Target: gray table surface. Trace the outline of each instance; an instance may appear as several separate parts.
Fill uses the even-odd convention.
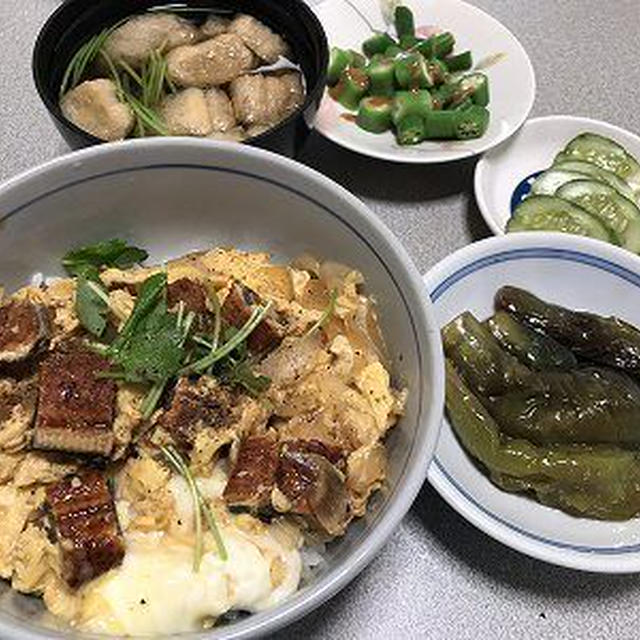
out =
[[[426,483],[410,512],[375,561],[349,587],[311,615],[277,635],[281,638],[457,638],[637,638],[637,598],[640,599],[640,578],[635,576],[595,576],[554,567],[513,552],[475,529],[444,503]],[[472,0],[512,29],[532,57],[539,89],[532,115],[575,114],[604,120],[640,132],[640,111],[638,103],[640,1],[628,0]],[[422,272],[458,248],[490,234],[474,202],[472,179],[475,160],[433,167],[391,165],[357,156],[314,134],[301,160],[336,180],[364,200],[399,237]],[[0,0],[0,41],[2,45],[0,76],[0,180],[68,151],[49,120],[32,84],[29,60],[34,39],[45,18],[59,4],[54,0]]]

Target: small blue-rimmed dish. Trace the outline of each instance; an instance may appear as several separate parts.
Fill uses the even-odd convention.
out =
[[[624,129],[608,123],[583,117],[564,115],[553,115],[528,120],[515,136],[485,154],[476,165],[474,181],[475,197],[481,213],[492,232],[497,235],[504,234],[507,223],[517,205],[528,194],[534,178],[543,171],[551,166],[557,153],[561,151],[570,140],[581,133],[590,132],[611,138],[620,144],[635,157],[640,157],[640,137]]]
[[[530,232],[492,238],[467,246],[443,260],[425,276],[427,291],[435,307],[437,320],[441,327],[464,310],[469,310],[482,320],[493,313],[494,294],[501,286],[509,284],[524,288],[546,300],[605,315],[614,315],[640,327],[640,258],[626,251],[602,242],[565,234]],[[530,556],[555,564],[583,570],[607,573],[640,572],[640,518],[619,522],[598,521],[570,516],[559,510],[544,506],[524,495],[510,494],[497,488],[464,451],[455,436],[445,415],[435,455],[429,471],[429,480],[446,501],[464,517],[484,532],[503,543]]]

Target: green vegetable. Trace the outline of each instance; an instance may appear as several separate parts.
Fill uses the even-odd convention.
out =
[[[370,92],[372,96],[385,96],[392,97],[395,91],[394,82],[395,84],[394,65],[394,61],[386,57],[382,57],[371,61],[367,67],[366,71],[370,81]]]
[[[192,498],[194,510],[194,525],[196,538],[193,570],[197,573],[200,567],[204,550],[202,523],[202,514],[204,514],[209,529],[213,536],[217,546],[218,554],[221,560],[227,562],[228,554],[223,540],[212,512],[201,492],[188,466],[179,453],[174,447],[161,446],[160,450],[174,470],[186,480]]]
[[[381,32],[376,32],[376,33],[363,42],[362,48],[365,55],[370,58],[376,54],[380,54],[385,53],[388,48],[396,44],[396,42],[392,37],[385,33]]]
[[[310,328],[305,335],[308,336],[314,333],[319,329],[324,327],[334,314],[338,296],[338,288],[333,288],[329,295],[329,303],[317,321]]]
[[[553,196],[561,186],[571,181],[583,179],[583,175],[575,171],[567,171],[558,168],[552,167],[541,174],[535,179],[531,187],[531,193],[535,195],[546,195]]]
[[[410,115],[417,116],[424,119],[432,108],[432,100],[429,91],[425,90],[417,91],[400,91],[396,92],[393,102],[392,109],[392,121],[397,126],[401,120]]]
[[[336,85],[330,89],[330,93],[333,99],[337,101],[344,107],[351,110],[357,110],[360,101],[365,95],[369,87],[369,79],[366,73],[362,69],[356,68],[349,68],[341,74],[340,79]]]
[[[504,432],[513,437],[520,437],[541,445],[557,443],[615,444],[625,446],[640,444],[640,388],[625,374],[608,369],[591,367],[568,372],[550,371],[537,372],[529,378],[525,387],[509,391],[503,395],[491,399],[487,407]]]
[[[352,55],[350,51],[344,50],[337,47],[332,47],[330,51],[330,56],[327,77],[327,83],[331,86],[336,84],[340,78],[341,74],[345,71],[350,64],[352,59]]]
[[[373,96],[362,98],[360,103],[356,121],[361,128],[372,133],[381,133],[391,128],[392,120],[392,99],[387,97]]]
[[[422,39],[416,37],[412,35],[405,35],[399,38],[399,45],[402,50],[405,51],[409,50],[415,47]]]
[[[553,369],[570,369],[577,366],[577,359],[571,351],[550,337],[538,332],[534,331],[524,324],[520,323],[507,313],[503,311],[497,311],[485,324],[502,348],[510,353],[526,366],[534,370]]]
[[[394,58],[398,55],[402,53],[403,53],[403,49],[400,47],[396,45],[392,45],[386,49],[384,53],[385,55],[386,56],[393,59]]]
[[[433,39],[431,43],[431,55],[428,57],[443,58],[451,53],[455,45],[455,38],[453,34],[449,32],[446,32],[432,36]]]
[[[98,338],[104,333],[107,322],[106,318],[109,307],[109,300],[108,295],[98,277],[90,278],[88,270],[83,274],[78,276],[76,285],[75,302],[75,311],[82,326]]]
[[[507,491],[532,491],[542,503],[584,516],[605,519],[628,519],[640,511],[640,463],[636,453],[609,446],[562,445],[536,446],[525,440],[503,437],[496,422],[459,376],[451,362],[446,361],[446,408],[452,426],[466,451],[486,467],[493,482]]]
[[[349,66],[356,68],[364,68],[366,65],[366,59],[363,55],[358,52],[351,49],[347,51],[350,55],[350,59]]]
[[[425,127],[423,118],[415,114],[409,114],[399,119],[397,126],[397,140],[400,145],[412,145],[421,142],[425,137]]]
[[[406,53],[396,56],[394,63],[395,76],[398,86],[404,89],[422,89],[432,87],[434,83],[433,79],[428,69],[427,64],[423,56],[418,53]]]
[[[63,75],[60,87],[60,97],[64,96],[67,91],[76,87],[81,82],[87,71],[95,61],[108,37],[123,21],[121,21],[104,30],[92,37],[79,48],[71,59]]]
[[[612,172],[622,179],[626,181],[636,194],[640,194],[640,165],[635,158],[628,153],[621,145],[608,138],[592,133],[582,133],[568,143],[558,160],[580,160],[589,162],[601,168]]]
[[[474,73],[461,79],[451,101],[453,105],[463,101],[468,98],[471,98],[475,104],[485,107],[489,104],[489,85],[487,76],[482,73]]]
[[[113,267],[121,269],[127,269],[146,260],[148,253],[141,249],[127,244],[123,239],[112,239],[107,241],[97,243],[69,251],[65,255],[62,260],[62,265],[71,276],[79,276],[89,267],[100,269],[108,267]]]
[[[415,36],[415,29],[413,13],[408,7],[402,5],[395,7],[394,18],[395,27],[398,38],[402,38],[404,36]]]
[[[640,200],[626,182],[613,173],[588,162],[576,160],[568,160],[564,159],[554,163],[553,168],[561,171],[565,171],[580,174],[576,179],[580,179],[587,177],[603,182],[614,188],[623,196],[640,204]]]
[[[634,203],[621,195],[613,188],[601,182],[586,179],[568,182],[559,189],[556,195],[581,207],[602,222],[610,231],[618,244],[635,253],[640,253],[640,211]]]
[[[435,59],[427,61],[427,67],[429,74],[433,81],[434,85],[440,85],[444,83],[448,77],[448,71],[445,64],[439,60]]]
[[[432,90],[431,93],[433,100],[433,108],[437,110],[445,109],[451,102],[458,89],[458,83],[445,82],[445,83]]]
[[[607,242],[611,240],[610,234],[606,227],[599,221],[583,209],[574,204],[553,196],[542,195],[528,196],[523,202],[518,205],[507,225],[507,232],[520,231],[558,231],[600,239]]]
[[[635,374],[640,373],[640,330],[615,317],[606,318],[590,313],[571,310],[545,302],[528,292],[512,286],[501,287],[496,296],[496,306],[510,313],[535,330],[550,336],[573,351],[577,356],[593,362],[617,368]]]
[[[450,111],[434,110],[426,116],[426,137],[430,139],[458,139],[462,140],[480,137],[486,132],[489,122],[489,113],[485,107],[474,105],[467,109],[458,111]]]
[[[442,338],[445,355],[452,360],[467,382],[475,392],[487,397],[503,393],[512,388],[523,386],[531,372],[511,355],[503,350],[490,333],[471,313],[465,312],[446,324],[442,331]]]
[[[267,376],[254,374],[249,363],[246,360],[236,361],[230,358],[231,361],[223,374],[225,381],[229,384],[243,387],[250,395],[256,396],[268,389],[271,383],[271,379]]]
[[[262,307],[256,308],[247,322],[235,334],[216,350],[188,365],[182,369],[181,373],[185,375],[192,373],[203,373],[213,365],[233,352],[253,331],[257,327],[267,314],[272,306],[270,302]]]
[[[457,72],[469,70],[473,65],[473,60],[471,51],[466,51],[459,54],[445,57],[444,62],[449,72]]]
[[[119,334],[106,351],[106,355],[116,368],[109,372],[109,376],[131,382],[152,384],[151,388],[143,402],[142,413],[144,418],[148,418],[153,412],[167,383],[179,373],[185,357],[185,342],[191,329],[195,314],[169,313],[166,304],[166,273],[160,273],[149,277],[143,284],[132,312]]]

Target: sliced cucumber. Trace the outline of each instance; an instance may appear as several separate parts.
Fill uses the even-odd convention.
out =
[[[603,182],[616,189],[622,195],[631,200],[636,200],[636,196],[630,186],[622,179],[612,172],[585,161],[577,160],[567,160],[563,153],[559,155],[554,163],[554,169],[565,171],[577,172],[596,180]]]
[[[636,193],[640,193],[640,164],[621,145],[606,137],[592,133],[582,133],[568,143],[563,152],[568,157],[589,162],[614,173],[627,182]]]
[[[586,179],[574,181],[565,184],[557,191],[556,195],[581,207],[586,211],[600,220],[612,233],[618,244],[637,254],[640,250],[640,211],[633,202],[619,194],[614,188],[601,182]]]
[[[538,195],[554,195],[559,188],[564,184],[568,182],[584,178],[584,174],[574,171],[559,170],[554,167],[545,171],[536,178],[531,187],[531,193]]]
[[[600,221],[580,207],[570,202],[554,196],[541,195],[527,197],[516,209],[507,226],[507,232],[520,231],[557,231],[590,237],[610,242],[611,238],[609,231]]]

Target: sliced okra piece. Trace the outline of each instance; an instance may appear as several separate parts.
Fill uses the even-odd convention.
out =
[[[423,118],[432,110],[432,99],[428,90],[421,90],[417,91],[400,91],[396,92],[393,100],[392,119],[393,123],[397,126],[402,119],[409,115],[417,115]]]
[[[457,72],[469,70],[473,64],[473,60],[471,51],[465,51],[456,55],[445,57],[444,62],[449,72]]]
[[[481,137],[485,133],[489,123],[489,113],[487,109],[474,104],[466,110],[432,111],[425,118],[426,139],[456,139],[463,140]]]
[[[371,96],[361,99],[356,120],[357,125],[361,128],[372,133],[381,133],[391,128],[392,120],[392,106],[393,102],[391,98],[379,96]]]
[[[368,91],[369,85],[369,79],[366,73],[362,69],[349,67],[342,73],[337,84],[330,89],[330,94],[333,99],[337,101],[344,107],[350,110],[357,110],[360,101]]]
[[[433,40],[431,47],[432,49],[431,56],[437,58],[443,58],[451,53],[455,45],[455,36],[450,32],[445,32],[432,36]]]
[[[394,17],[394,21],[397,35],[399,39],[406,35],[415,36],[415,27],[413,13],[408,7],[402,5],[395,7]]]
[[[434,83],[428,69],[427,64],[423,56],[416,52],[411,53],[405,53],[396,57],[394,63],[395,76],[398,86],[403,89],[422,89],[432,87]]]
[[[363,53],[370,58],[376,54],[385,52],[387,48],[396,44],[396,41],[386,33],[382,32],[377,32],[362,43],[362,47]]]
[[[329,85],[333,85],[337,83],[343,71],[349,66],[352,59],[352,55],[350,51],[341,49],[337,47],[331,47],[330,56],[327,74],[327,82]]]
[[[421,142],[425,136],[425,127],[424,118],[416,114],[409,114],[400,119],[396,126],[396,132],[397,140],[400,145],[412,145]]]
[[[395,89],[395,66],[393,60],[385,57],[381,57],[372,60],[367,67],[366,71],[370,81],[370,93],[375,96],[393,96]]]

